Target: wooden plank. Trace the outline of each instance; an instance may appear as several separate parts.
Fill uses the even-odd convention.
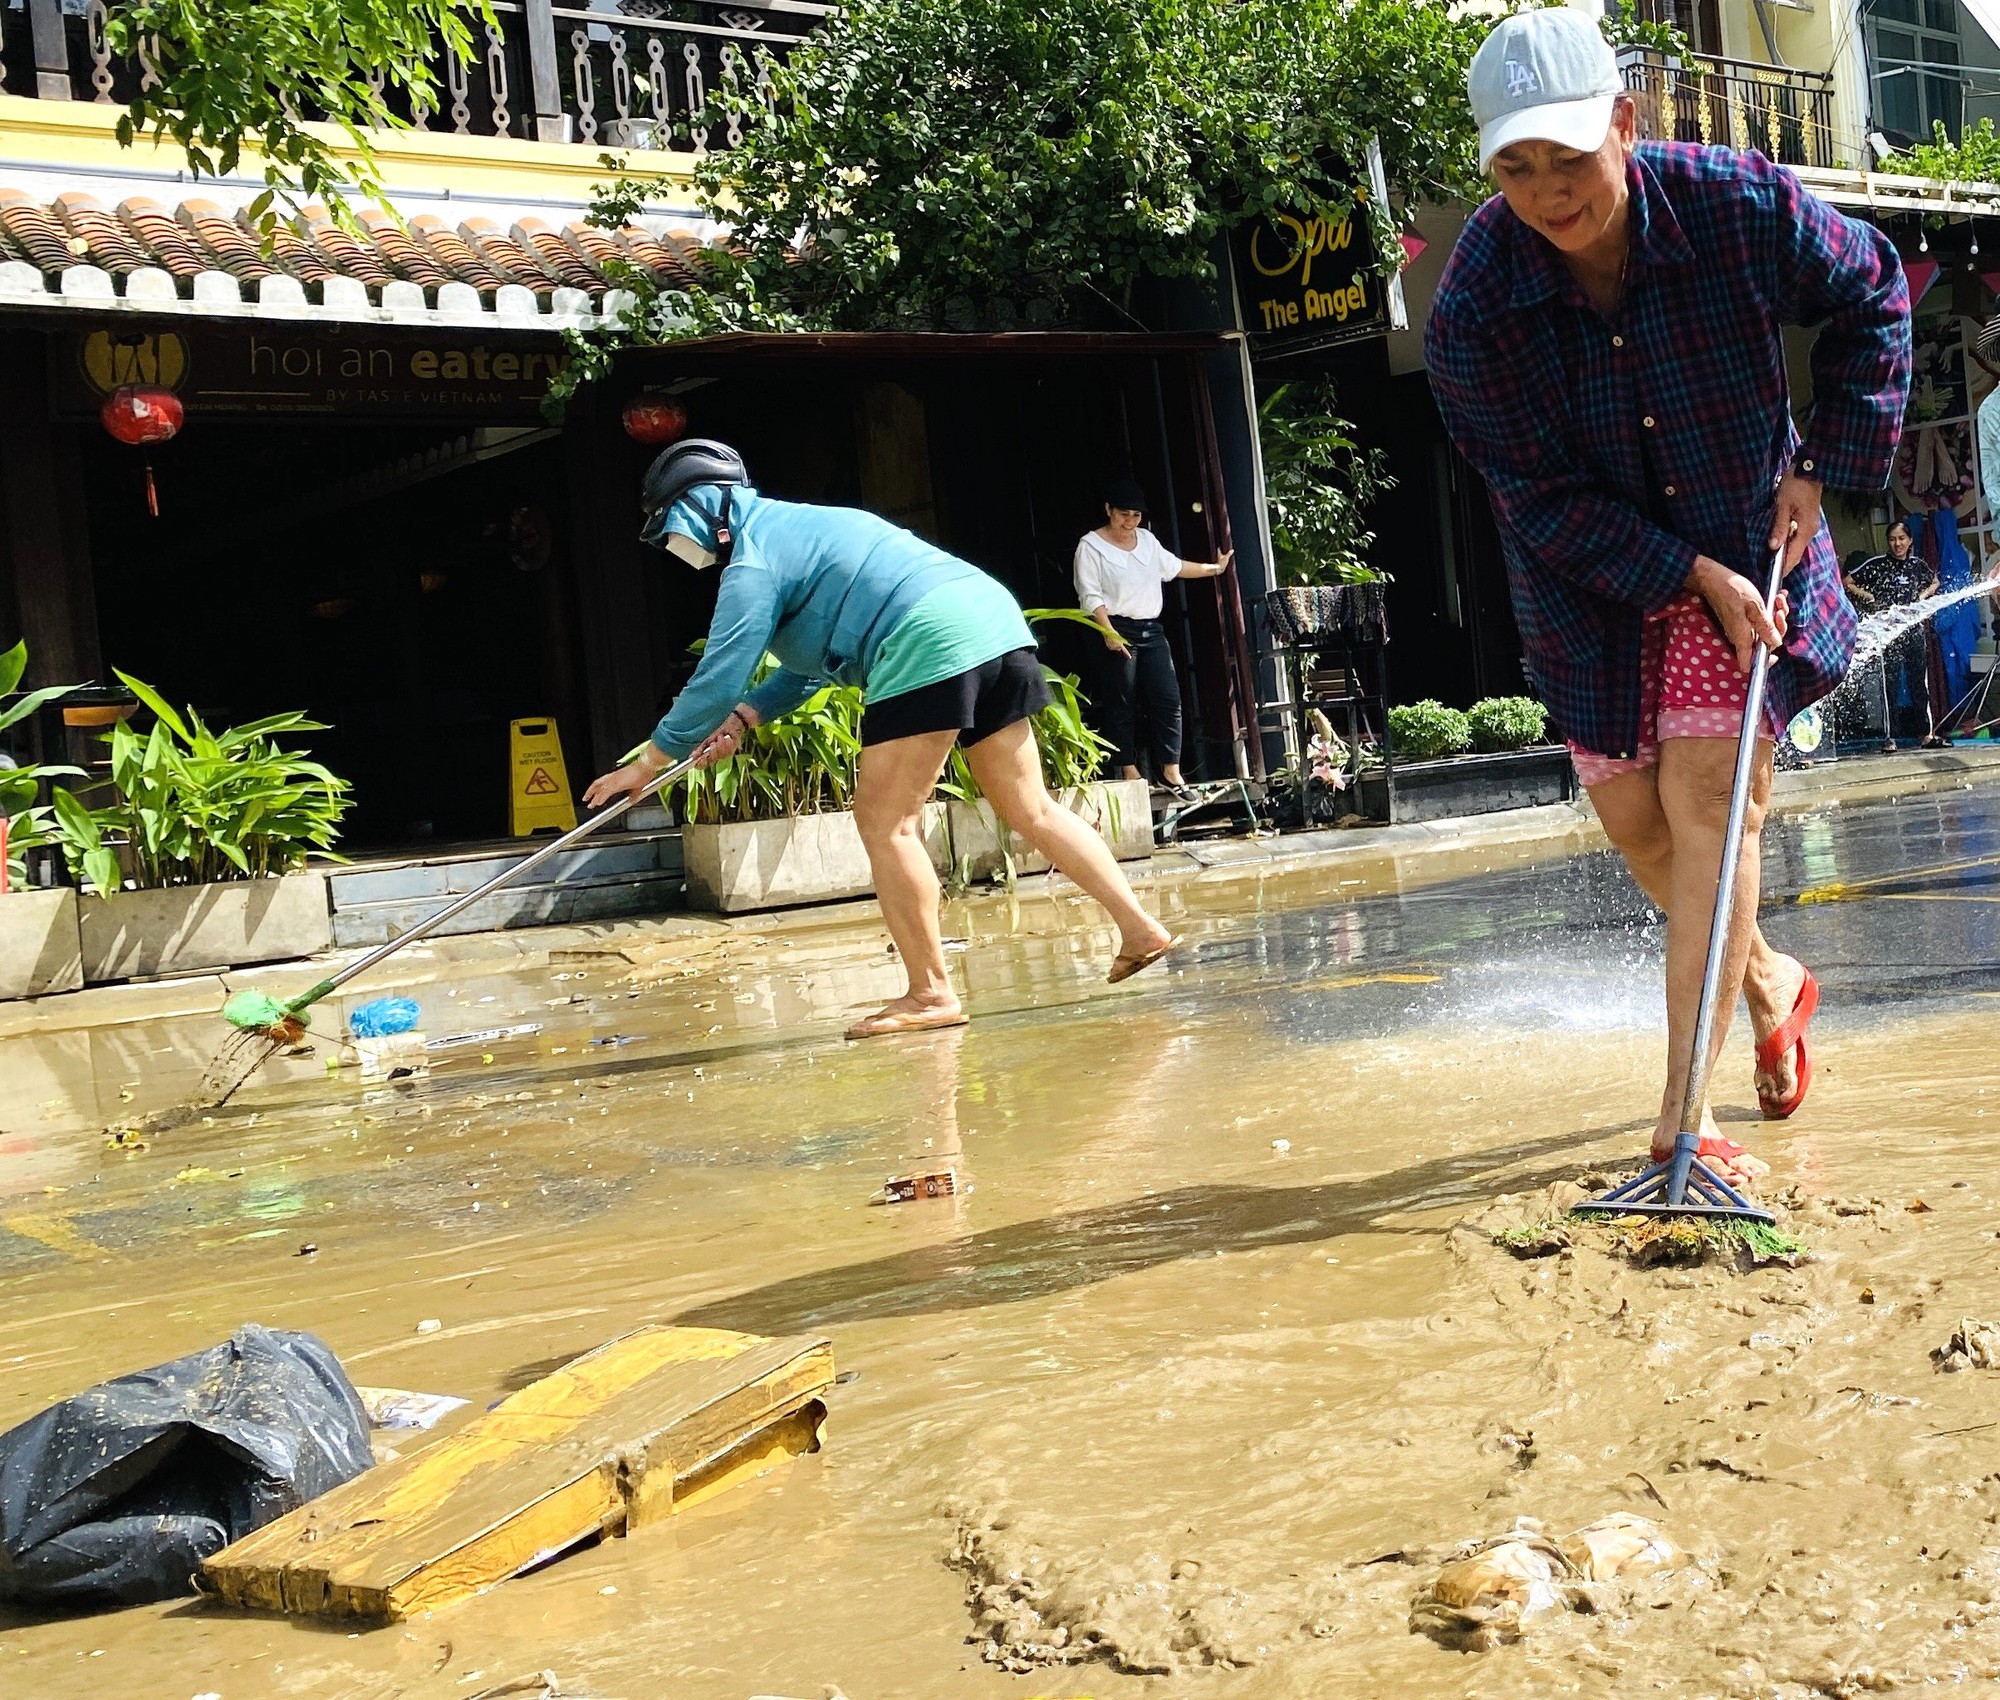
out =
[[[721,1330],[654,1327],[614,1340],[515,1394],[456,1433],[373,1470],[224,1550],[203,1565],[204,1586],[224,1601],[247,1609],[378,1620],[403,1618],[463,1598],[593,1535],[629,1533],[815,1446],[835,1368],[829,1343],[809,1337],[773,1339]]]

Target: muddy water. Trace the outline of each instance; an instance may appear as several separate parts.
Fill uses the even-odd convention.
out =
[[[8,1042],[0,1156],[0,1427],[93,1380],[207,1344],[246,1319],[322,1333],[358,1380],[490,1400],[599,1340],[651,1320],[829,1334],[844,1371],[824,1452],[642,1537],[610,1543],[422,1621],[353,1635],[176,1604],[62,1623],[0,1619],[0,1695],[459,1696],[547,1667],[578,1696],[1182,1695],[1831,1694],[1890,1682],[2000,1682],[2000,1373],[1939,1374],[1927,1356],[1965,1316],[2000,1318],[1990,888],[2000,816],[1976,794],[1813,818],[1773,847],[1774,882],[1853,895],[1769,914],[1827,982],[1818,1086],[1794,1124],[1752,1124],[1749,1052],[1739,1034],[1721,1068],[1720,1112],[1806,1200],[1794,1221],[1817,1255],[1799,1270],[1630,1270],[1594,1249],[1519,1263],[1462,1223],[1643,1145],[1658,1069],[1657,939],[1606,866],[1593,859],[1395,897],[1321,891],[1309,877],[1177,887],[1170,899],[1195,942],[1174,970],[1104,994],[1087,978],[1109,941],[1058,927],[1083,912],[1046,900],[954,906],[977,1022],[963,1033],[849,1048],[824,1024],[894,979],[875,930],[859,926],[464,985],[424,997],[433,1032],[539,1020],[540,1034],[458,1053],[418,1086],[378,1089],[297,1059],[221,1115],[128,1153],[106,1149],[97,1123],[162,1101],[205,1060],[206,1020]],[[1696,1562],[1630,1609],[1548,1625],[1520,1647],[1466,1656],[1410,1634],[1406,1612],[1435,1548],[1534,1515],[1563,1530],[1620,1507],[1653,1516]],[[971,1189],[938,1204],[871,1207],[883,1175],[947,1157]]]

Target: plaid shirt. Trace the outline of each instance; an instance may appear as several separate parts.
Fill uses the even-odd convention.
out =
[[[1764,584],[1773,493],[1789,464],[1833,487],[1873,491],[1887,483],[1912,363],[1908,296],[1899,258],[1880,232],[1838,213],[1761,156],[1679,144],[1639,143],[1629,169],[1632,262],[1616,318],[1599,317],[1552,246],[1493,197],[1470,218],[1444,271],[1425,334],[1431,383],[1448,432],[1489,485],[1529,672],[1565,736],[1589,751],[1626,758],[1639,746],[1641,625],[1681,595],[1699,553]],[[1784,653],[1770,675],[1771,707],[1785,720],[1838,685],[1852,654],[1855,619],[1825,523],[1786,582],[1793,614]],[[1791,421],[1782,324],[1823,325],[1811,355],[1815,404],[1803,448]]]

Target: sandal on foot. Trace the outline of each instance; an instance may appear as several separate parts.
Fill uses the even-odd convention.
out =
[[[1179,945],[1181,941],[1179,935],[1170,935],[1167,941],[1153,950],[1135,955],[1121,953],[1115,957],[1107,979],[1107,984],[1118,984],[1158,961]]]
[[[1775,1099],[1760,1088],[1758,1094],[1760,1108],[1767,1119],[1786,1119],[1796,1112],[1805,1099],[1812,1079],[1813,1065],[1807,1030],[1819,1002],[1819,988],[1811,970],[1807,970],[1792,1011],[1767,1038],[1756,1046],[1755,1059],[1758,1070],[1771,1075],[1788,1051],[1795,1051],[1795,1081],[1792,1093],[1784,1099]]]
[[[1732,1184],[1745,1187],[1769,1172],[1768,1165],[1742,1145],[1719,1134],[1702,1136],[1696,1154],[1698,1160],[1711,1167],[1719,1165],[1728,1172],[1724,1178],[1736,1177]],[[1756,1173],[1747,1173],[1736,1165],[1745,1158],[1756,1165]],[[1661,1164],[1671,1161],[1671,1149],[1665,1158],[1649,1157],[1650,1163]]]
[[[855,1022],[845,1030],[844,1037],[853,1040],[942,1030],[967,1025],[969,1017],[962,1012],[895,1012],[885,1009]]]

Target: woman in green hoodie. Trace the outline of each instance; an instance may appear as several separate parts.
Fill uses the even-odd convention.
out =
[[[1028,717],[1050,700],[1030,631],[1011,595],[988,575],[884,520],[860,510],[781,502],[757,493],[736,451],[711,441],[690,438],[661,454],[646,478],[644,540],[697,567],[721,564],[722,581],[703,659],[636,759],[594,781],[585,794],[591,808],[643,786],[665,766],[693,752],[705,765],[733,754],[748,729],[797,707],[827,682],[863,689],[862,752],[853,808],[884,914],[909,978],[905,994],[847,1030],[853,1039],[962,1025],[966,1018],[947,972],[938,925],[940,888],[921,835],[922,816],[955,743],[1002,821],[1105,907],[1120,930],[1120,947],[1108,978],[1117,983],[1163,956],[1176,940],[1144,911],[1102,839],[1047,793]],[[767,652],[781,667],[753,690],[751,680]]]

